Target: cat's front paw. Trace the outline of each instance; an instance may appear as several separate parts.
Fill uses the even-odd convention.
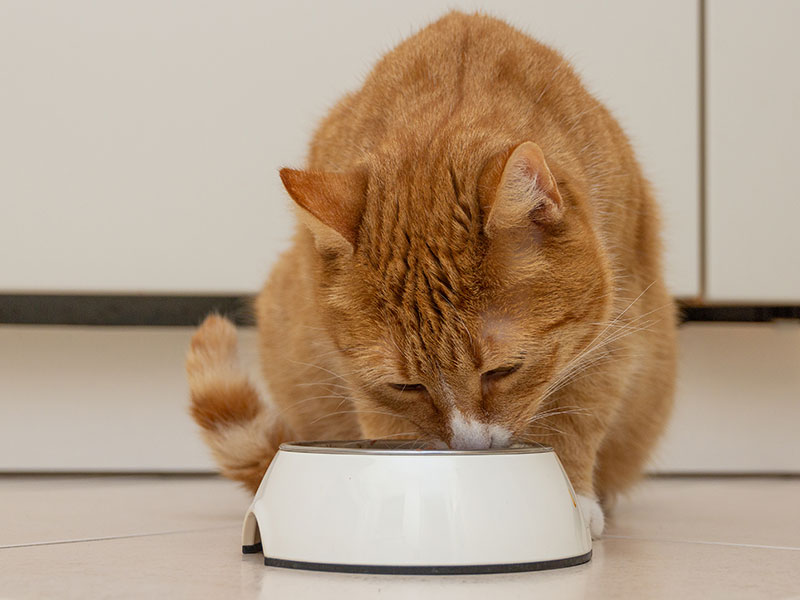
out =
[[[599,538],[603,531],[605,522],[603,510],[596,499],[581,494],[577,494],[577,501],[585,521],[588,525],[593,539]]]

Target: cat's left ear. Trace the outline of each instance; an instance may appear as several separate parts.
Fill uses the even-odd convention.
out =
[[[352,252],[355,247],[364,207],[366,191],[366,178],[362,172],[341,173],[297,170],[285,168],[280,170],[280,176],[286,190],[301,209],[300,216],[314,236],[318,248],[328,250],[343,250]]]
[[[487,235],[491,238],[500,231],[535,226],[546,227],[562,220],[564,207],[555,179],[546,162],[542,151],[538,145],[529,141],[516,146],[502,165],[502,171],[493,194],[487,195],[488,206],[483,207],[487,214],[484,227]]]

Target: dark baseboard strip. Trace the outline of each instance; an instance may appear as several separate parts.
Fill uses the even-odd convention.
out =
[[[221,479],[222,477],[219,473],[212,471],[97,471],[6,471],[0,470],[0,479],[37,479],[41,478],[54,479],[76,479],[127,478],[174,479]]]
[[[704,472],[661,472],[649,473],[645,476],[650,479],[713,479],[717,480],[736,479],[800,479],[800,472],[787,471],[757,472],[724,472],[706,471]]]
[[[0,295],[0,323],[23,325],[131,326],[176,327],[196,327],[209,313],[218,313],[229,317],[239,325],[252,325],[254,321],[251,305],[253,298],[245,296],[172,296],[128,295],[13,295]]]
[[[0,471],[0,479],[15,478],[33,479],[38,478],[66,479],[85,478],[141,478],[164,479],[223,479],[219,473],[211,471]],[[713,471],[693,472],[677,472],[658,471],[644,474],[645,479],[800,479],[800,471],[742,472],[717,472]]]
[[[757,306],[753,305],[723,306],[695,306],[681,305],[680,310],[683,322],[768,322],[785,319],[800,319],[800,306]]]
[[[254,324],[252,305],[253,298],[249,296],[188,296],[166,295],[96,295],[0,294],[0,324],[41,325],[191,327],[198,325],[206,315],[215,312],[229,317],[239,325],[247,326]],[[681,322],[768,322],[780,319],[800,319],[800,306],[699,306],[680,304]]]

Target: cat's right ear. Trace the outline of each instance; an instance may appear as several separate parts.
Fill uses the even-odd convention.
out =
[[[300,209],[300,217],[309,228],[314,236],[317,247],[321,250],[338,250],[352,253],[357,243],[357,236],[363,213],[366,193],[366,177],[360,172],[342,173],[298,170],[283,168],[279,173],[285,188]]]
[[[560,221],[563,216],[564,205],[555,179],[546,162],[542,151],[537,144],[529,141],[518,145],[509,152],[498,155],[488,164],[483,177],[483,187],[488,189],[482,199],[483,208],[486,215],[484,230],[491,239],[504,231],[526,232],[534,228],[539,231]]]

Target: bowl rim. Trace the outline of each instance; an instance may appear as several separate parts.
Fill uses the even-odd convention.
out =
[[[527,454],[535,454],[553,452],[552,447],[536,443],[515,445],[514,447],[470,450],[430,449],[422,447],[425,442],[418,440],[394,441],[362,439],[358,440],[329,440],[287,442],[280,444],[279,450],[283,452],[319,454],[354,455],[392,455],[415,456],[497,456]],[[417,447],[408,446],[416,442]]]

